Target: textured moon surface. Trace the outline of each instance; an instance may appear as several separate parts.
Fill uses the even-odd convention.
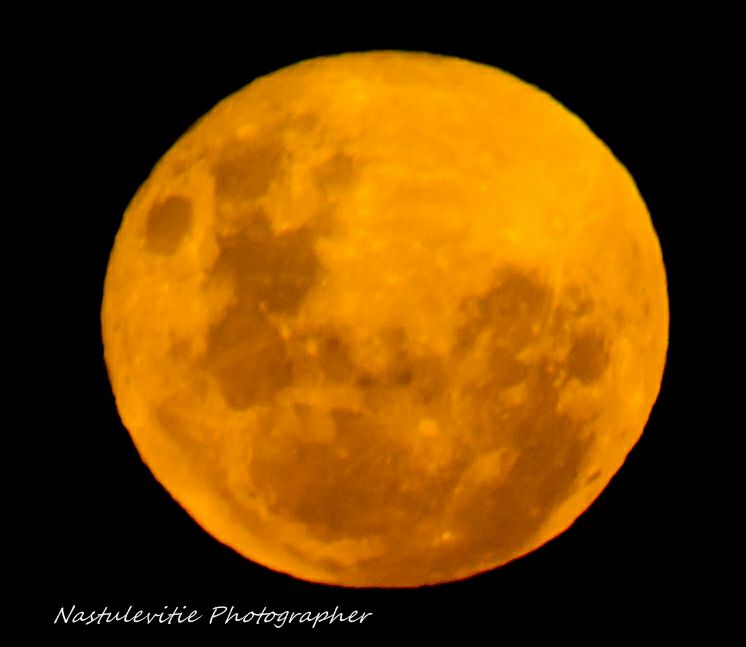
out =
[[[545,92],[493,67],[434,54],[381,51],[330,56],[304,61],[255,80],[214,107],[167,151],[131,201],[115,240],[105,280],[102,320],[105,359],[120,417],[153,475],[208,533],[253,561],[302,579],[345,586],[400,587],[452,581],[491,569],[534,550],[568,528],[604,489],[640,436],[659,391],[667,350],[668,310],[666,279],[660,246],[646,206],[627,170],[583,122]]]

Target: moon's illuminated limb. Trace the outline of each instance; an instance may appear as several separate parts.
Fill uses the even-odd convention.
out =
[[[346,585],[407,586],[464,578],[524,554],[562,532],[604,488],[640,435],[658,392],[666,353],[668,318],[666,283],[660,248],[643,200],[626,170],[581,121],[546,94],[497,69],[453,58],[425,54],[374,52],[313,59],[262,77],[216,106],[168,151],[131,202],[116,239],[106,279],[102,318],[106,360],[121,418],[153,474],[208,532],[251,559],[301,578]]]

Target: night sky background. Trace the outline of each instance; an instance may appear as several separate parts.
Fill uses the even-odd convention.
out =
[[[698,424],[687,407],[690,369],[699,361],[689,342],[697,323],[686,309],[692,259],[684,242],[694,203],[685,173],[695,138],[690,126],[696,114],[688,74],[706,71],[694,39],[643,20],[618,35],[601,28],[570,36],[560,31],[537,32],[521,23],[490,29],[476,16],[466,27],[433,31],[422,25],[396,34],[371,28],[292,37],[280,29],[232,42],[206,26],[188,35],[86,30],[50,31],[29,42],[41,52],[42,63],[26,74],[44,116],[45,164],[28,167],[46,178],[30,199],[36,206],[29,223],[41,247],[26,276],[44,298],[31,300],[40,311],[36,340],[41,362],[34,388],[32,442],[43,449],[42,489],[35,497],[41,541],[25,546],[35,569],[32,622],[59,635],[159,634],[176,638],[184,628],[117,624],[106,627],[50,626],[60,607],[158,610],[182,604],[206,614],[216,604],[244,609],[373,611],[364,625],[228,627],[239,641],[266,641],[283,637],[362,640],[362,634],[440,636],[446,633],[485,632],[495,644],[516,644],[508,635],[532,639],[557,635],[596,638],[602,643],[625,632],[638,637],[655,629],[663,636],[688,627],[709,597],[700,582],[707,560],[694,559],[697,527],[705,522],[707,501],[697,499],[691,469]],[[642,438],[601,497],[569,530],[534,553],[491,572],[461,582],[412,590],[354,590],[306,583],[255,565],[213,539],[164,491],[141,460],[118,416],[104,364],[99,315],[108,256],[125,207],[157,161],[197,118],[255,77],[313,56],[369,49],[407,49],[454,55],[500,67],[548,92],[585,121],[632,173],[648,206],[663,249],[669,284],[671,323],[669,354],[661,392]],[[227,628],[203,623],[196,628],[217,642]]]

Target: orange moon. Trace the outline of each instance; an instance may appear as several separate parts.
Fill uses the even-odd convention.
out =
[[[143,460],[176,501],[213,537],[255,562],[302,579],[344,586],[409,587],[467,578],[524,555],[566,530],[602,492],[642,433],[660,387],[667,349],[668,307],[665,268],[650,214],[628,170],[583,122],[545,92],[501,70],[466,60],[426,53],[375,51],[309,59],[255,80],[203,115],[160,159],[124,213],[108,264],[101,315],[105,359],[118,410]]]

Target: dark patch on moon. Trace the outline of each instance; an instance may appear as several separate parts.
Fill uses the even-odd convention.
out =
[[[583,459],[590,448],[590,440],[584,436],[582,424],[556,411],[560,393],[548,364],[533,368],[528,384],[530,398],[525,404],[511,408],[488,405],[498,399],[499,393],[491,384],[475,394],[475,407],[484,407],[477,428],[489,450],[504,449],[507,458],[514,458],[516,462],[507,464],[506,470],[486,479],[475,488],[461,492],[454,498],[448,518],[455,530],[472,548],[482,550],[489,559],[501,560],[510,558],[535,535],[541,521],[571,494],[581,468]]]
[[[290,384],[292,379],[291,366],[286,354],[284,340],[261,312],[250,303],[240,302],[228,309],[224,319],[210,330],[207,339],[207,348],[204,360],[205,367],[217,380],[222,393],[230,407],[241,409],[270,400],[278,390]]]
[[[489,383],[489,388],[497,391],[523,383],[529,378],[531,366],[519,360],[516,356],[515,350],[503,345],[496,343],[490,348],[489,354],[490,372],[486,377]]]
[[[421,478],[420,474],[412,472],[412,461],[404,448],[391,442],[374,415],[337,407],[330,414],[337,432],[333,444],[310,442],[301,435],[290,438],[273,436],[265,431],[256,443],[251,465],[252,480],[267,495],[272,509],[277,514],[306,523],[317,538],[328,541],[342,537],[365,537],[381,533],[386,534],[392,530],[426,519],[436,512],[445,494],[439,487],[440,481]],[[288,469],[292,469],[292,478],[288,478]]]
[[[298,115],[289,115],[265,126],[258,135],[246,140],[236,138],[224,142],[217,151],[211,155],[211,170],[215,180],[215,191],[218,201],[225,201],[240,204],[250,202],[266,194],[273,182],[282,178],[285,173],[285,164],[290,154],[285,136],[291,132],[310,133],[319,122],[318,116],[310,113]],[[346,172],[345,157],[334,158],[328,173],[320,179],[325,180],[327,175],[333,175],[336,169],[339,175]]]
[[[504,268],[496,275],[492,286],[486,293],[467,298],[460,306],[467,320],[457,333],[457,344],[460,348],[472,346],[478,335],[486,331],[492,334],[509,348],[517,350],[524,348],[534,334],[533,329],[535,325],[540,325],[551,301],[552,293],[550,288],[532,276],[526,274],[518,268]]]
[[[145,239],[148,250],[159,255],[171,255],[177,250],[192,226],[192,203],[188,198],[177,195],[171,195],[151,207],[146,216],[145,229]]]
[[[609,361],[609,354],[603,337],[593,333],[585,333],[574,339],[567,361],[567,370],[570,375],[576,377],[582,382],[588,384],[596,381],[602,376]]]
[[[270,219],[257,200],[266,194],[273,182],[281,180],[285,173],[286,159],[290,154],[284,141],[291,131],[307,133],[319,122],[317,117],[307,114],[284,118],[266,127],[261,135],[247,141],[234,140],[226,143],[213,157],[212,166],[219,213],[228,204],[232,210],[231,220],[239,225],[239,232],[218,239],[219,255],[210,273],[210,281],[229,281],[235,291],[236,303],[227,310],[224,318],[210,330],[203,359],[204,368],[215,376],[229,405],[238,409],[271,401],[276,393],[296,379],[303,366],[294,366],[299,358],[298,344],[287,343],[279,334],[271,320],[272,315],[295,315],[319,278],[321,267],[314,245],[317,238],[331,231],[335,205],[330,203],[307,225],[275,234]],[[345,187],[354,180],[354,163],[344,152],[339,151],[315,168],[315,178],[328,200],[328,191]],[[347,360],[342,349],[334,349],[331,337],[323,338],[321,346],[322,360],[339,379],[343,379]]]
[[[210,329],[202,362],[205,369],[215,377],[228,404],[235,408],[245,408],[254,404],[271,400],[277,391],[289,385],[292,380],[292,366],[285,342],[267,314],[295,314],[316,281],[319,270],[319,262],[313,247],[314,233],[306,227],[274,235],[267,217],[260,209],[254,209],[242,219],[243,227],[239,233],[219,240],[220,252],[210,275],[210,281],[229,281],[234,288],[236,301],[226,312],[222,320]]]
[[[504,469],[470,489],[459,488],[450,505],[447,522],[461,539],[451,550],[452,567],[458,567],[462,559],[460,541],[483,552],[483,559],[498,561],[509,559],[531,540],[543,520],[572,493],[581,473],[584,459],[591,450],[592,440],[584,432],[585,422],[557,411],[557,405],[571,375],[590,381],[597,379],[608,362],[601,337],[585,336],[577,338],[567,362],[552,354],[552,345],[542,340],[545,335],[560,343],[563,335],[572,335],[579,319],[592,309],[587,300],[566,303],[547,316],[546,308],[551,303],[552,291],[548,285],[516,268],[500,271],[493,285],[485,294],[467,299],[462,306],[468,318],[458,335],[458,353],[467,352],[479,342],[487,352],[490,369],[484,377],[464,391],[471,397],[472,421],[479,456],[502,450],[506,458]],[[547,355],[530,365],[518,358],[520,351],[533,341],[547,346]],[[509,404],[501,399],[505,388],[525,383],[528,395],[520,404]]]
[[[212,271],[214,278],[229,277],[235,289],[238,300],[265,308],[269,313],[295,314],[318,277],[320,266],[319,260],[314,248],[315,232],[307,226],[274,235],[269,219],[261,209],[256,208],[241,219],[242,227],[240,233],[219,240],[220,252]]]
[[[356,364],[347,340],[350,331],[325,328],[292,346],[294,380],[331,385],[354,385],[361,390],[364,402],[361,411],[337,407],[330,414],[336,434],[331,443],[310,442],[302,422],[293,434],[273,434],[269,422],[269,430],[259,429],[250,469],[251,477],[259,489],[271,493],[268,506],[277,514],[306,523],[315,536],[325,541],[343,538],[361,538],[376,534],[388,534],[438,515],[464,466],[464,459],[458,460],[443,473],[422,468],[412,448],[391,439],[403,430],[386,428],[381,414],[394,398],[406,394],[427,410],[430,403],[441,405],[441,396],[447,382],[447,372],[442,364],[445,358],[419,357],[408,351],[409,342],[405,329],[396,327],[381,331],[381,344],[387,360],[377,371]],[[316,353],[310,357],[302,351],[308,340],[315,342]],[[310,415],[310,410],[296,409],[298,416]],[[286,475],[292,469],[294,482],[289,484]]]
[[[346,383],[354,373],[355,365],[348,345],[341,336],[331,332],[319,335],[318,354],[315,361],[328,379],[334,383]]]
[[[317,185],[320,186],[328,197],[331,191],[338,191],[347,187],[354,182],[357,175],[357,170],[355,162],[348,154],[341,150],[334,153],[330,158],[323,162],[315,169],[314,176]]]
[[[284,151],[281,141],[276,133],[271,132],[260,139],[247,141],[234,140],[225,145],[216,156],[212,169],[215,180],[215,191],[218,199],[240,202],[255,199],[265,194],[273,181],[277,178],[283,161]]]

